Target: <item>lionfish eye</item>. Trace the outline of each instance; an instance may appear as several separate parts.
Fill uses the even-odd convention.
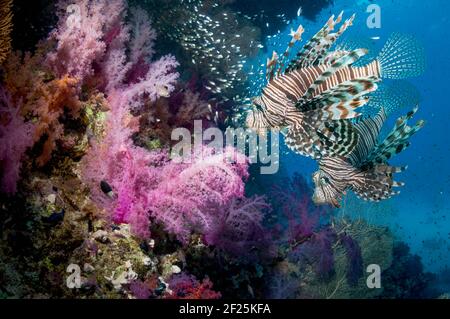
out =
[[[323,176],[322,178],[321,176],[320,182],[321,180],[321,184],[329,184],[330,182],[329,178],[325,176]]]
[[[258,111],[262,111],[263,110],[261,105],[256,103],[254,103],[254,105]]]

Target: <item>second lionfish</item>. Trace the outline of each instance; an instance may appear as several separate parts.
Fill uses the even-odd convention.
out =
[[[331,50],[332,46],[354,21],[354,16],[345,21],[337,32],[332,32],[342,20],[342,12],[336,19],[333,15],[325,25],[298,53],[292,61],[287,61],[296,42],[300,40],[304,30],[302,26],[291,33],[292,39],[281,58],[274,52],[267,64],[267,83],[260,96],[254,99],[252,110],[248,113],[246,121],[248,127],[258,130],[273,128],[287,129],[285,141],[288,147],[298,153],[315,159],[337,156],[346,156],[351,153],[358,143],[358,135],[350,120],[360,115],[356,110],[368,102],[369,94],[377,90],[379,81],[384,78],[391,79],[401,79],[420,75],[424,68],[424,57],[423,50],[414,38],[397,34],[392,36],[382,50],[377,59],[363,66],[354,65],[369,51],[361,48]]]
[[[319,170],[313,174],[315,189],[313,199],[316,204],[330,204],[336,207],[340,207],[340,202],[348,190],[352,190],[358,197],[364,200],[377,202],[392,197],[400,192],[394,189],[405,185],[394,180],[393,175],[404,171],[407,167],[396,167],[389,165],[388,161],[395,155],[405,150],[410,144],[409,139],[424,126],[424,121],[420,120],[413,126],[408,126],[408,122],[418,110],[418,106],[404,116],[398,118],[393,129],[384,139],[380,139],[381,132],[389,114],[401,107],[419,103],[419,95],[415,88],[405,82],[400,81],[390,86],[384,85],[371,99],[371,105],[379,108],[379,112],[374,116],[365,116],[357,119],[353,125],[359,137],[357,145],[348,156],[324,157],[319,162]]]

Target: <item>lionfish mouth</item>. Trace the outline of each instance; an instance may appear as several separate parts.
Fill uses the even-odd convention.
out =
[[[341,206],[337,199],[333,198],[331,200],[331,204],[336,208],[341,208]]]
[[[329,205],[333,206],[335,208],[341,208],[341,206],[339,202],[336,198],[332,198],[328,200],[323,199],[316,197],[318,196],[313,196],[312,201],[313,199],[314,204],[318,206]]]

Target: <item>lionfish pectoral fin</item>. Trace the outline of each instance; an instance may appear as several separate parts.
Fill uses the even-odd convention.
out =
[[[417,110],[415,109],[404,116],[398,119],[394,128],[381,144],[378,145],[369,156],[369,160],[375,163],[383,163],[390,159],[395,155],[400,153],[410,146],[409,139],[419,131],[424,125],[424,121],[420,121],[413,126],[412,127],[408,126],[408,120],[410,120]]]
[[[405,183],[403,182],[398,182],[394,181],[392,185],[394,187],[401,187],[405,186]]]
[[[334,60],[333,56],[337,54],[338,56],[346,52],[353,51],[360,48],[364,48],[368,50],[368,54],[361,58],[357,61],[352,64],[352,66],[359,67],[367,65],[372,61],[376,60],[377,56],[375,52],[375,46],[373,42],[369,39],[365,37],[358,37],[351,36],[343,38],[334,50],[335,54],[332,52],[324,58],[324,62],[328,60],[329,62]]]
[[[358,143],[359,138],[353,126],[350,121],[346,120],[338,120],[334,121],[327,121],[320,124],[317,129],[317,133],[321,138],[321,143],[323,147],[322,152],[323,156],[336,156],[347,157],[354,149]]]
[[[333,198],[331,199],[332,205],[336,208],[341,208],[341,205],[337,199]]]
[[[269,58],[267,59],[266,70],[266,77],[267,81],[271,81],[274,78],[275,74],[276,68],[279,62],[278,59],[278,55],[276,51],[273,51],[272,56],[269,60]]]
[[[338,72],[340,70],[350,65],[366,54],[367,54],[367,49],[358,49],[348,53],[342,57],[337,60],[322,73],[310,86],[306,91],[303,97],[305,99],[309,99],[313,97],[316,90],[319,87],[328,79]]]
[[[368,77],[345,82],[338,85],[309,100],[301,99],[296,103],[296,107],[302,112],[308,112],[320,109],[322,116],[321,120],[328,120],[351,119],[359,116],[360,114],[354,110],[357,109],[368,103],[369,99],[366,95],[376,90],[377,86],[376,82],[379,80],[374,77]]]
[[[302,126],[295,126],[290,128],[285,140],[286,144],[291,150],[314,159],[325,157],[340,156],[347,156],[354,148],[357,145],[358,137],[350,122],[343,120],[335,121],[319,122],[309,121],[306,119]]]
[[[308,157],[315,159],[320,158],[320,153],[316,146],[315,146],[318,142],[318,137],[311,134],[306,131],[304,127],[300,126],[291,126],[288,130],[285,137],[285,142],[286,146],[294,152],[302,155]]]

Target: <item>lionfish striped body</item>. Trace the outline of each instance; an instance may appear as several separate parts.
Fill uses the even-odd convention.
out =
[[[397,120],[395,127],[382,143],[378,143],[380,132],[387,117],[385,109],[383,107],[379,114],[372,118],[367,118],[354,125],[359,137],[359,142],[351,154],[347,157],[329,157],[321,159],[319,163],[319,171],[313,174],[315,189],[313,199],[316,204],[330,204],[338,207],[343,195],[349,190],[354,191],[358,197],[368,201],[381,201],[399,193],[393,189],[404,185],[393,180],[393,174],[404,171],[407,167],[394,167],[389,165],[387,161],[395,155],[401,152],[410,145],[409,138],[423,127],[424,122],[420,121],[412,127],[408,126],[408,121],[416,112],[417,108]]]
[[[403,68],[392,52],[401,52],[404,47],[411,45],[412,40],[394,36],[388,43],[378,59],[362,67],[355,67],[353,64],[366,54],[367,50],[358,48],[351,50],[340,50],[329,52],[331,47],[347,28],[353,24],[354,16],[344,22],[340,29],[335,34],[331,32],[342,19],[342,12],[335,21],[333,15],[324,27],[312,38],[289,64],[287,68],[283,70],[289,52],[296,41],[300,40],[303,30],[301,26],[296,32],[292,32],[292,39],[280,60],[275,52],[267,64],[267,72],[268,82],[261,95],[254,100],[254,107],[247,116],[247,126],[259,130],[270,128],[288,128],[285,140],[288,147],[300,154],[316,159],[335,156],[346,156],[351,153],[358,143],[358,135],[350,121],[360,115],[356,110],[368,102],[368,95],[378,89],[377,83],[384,77],[397,78],[413,75],[420,67],[414,68],[412,59],[402,56],[403,61],[408,61],[408,66]]]

